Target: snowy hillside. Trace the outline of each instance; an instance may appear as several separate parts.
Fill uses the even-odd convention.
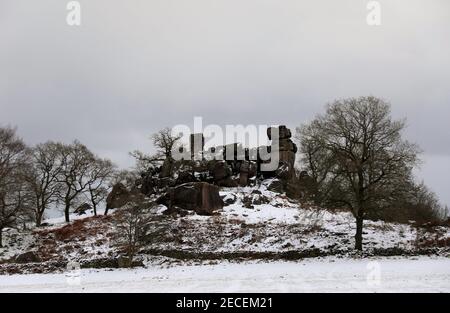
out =
[[[220,192],[226,204],[223,210],[211,216],[201,216],[193,213],[185,216],[162,214],[165,208],[161,206],[154,209],[153,233],[146,245],[142,247],[138,256],[139,262],[145,262],[154,258],[170,258],[167,260],[256,259],[285,259],[290,260],[329,255],[352,256],[353,252],[355,225],[353,216],[348,212],[334,212],[299,204],[283,195],[267,190],[266,185],[257,187],[225,188]],[[5,232],[5,247],[0,249],[0,273],[9,273],[50,272],[64,269],[67,263],[73,261],[80,263],[82,267],[118,267],[117,260],[121,252],[114,238],[115,232],[115,213],[108,216],[73,216],[71,224],[65,224],[62,218],[46,220],[50,226],[28,231],[9,230]],[[419,228],[412,225],[388,223],[380,221],[366,221],[364,237],[365,255],[394,255],[435,254],[448,255],[450,238],[450,231],[448,227],[439,227]],[[33,252],[40,261],[29,264],[17,264],[15,260],[16,256],[29,251]]]

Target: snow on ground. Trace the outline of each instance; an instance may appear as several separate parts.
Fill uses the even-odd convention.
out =
[[[450,292],[450,259],[441,257],[396,258],[344,259],[327,257],[319,259],[309,259],[298,262],[278,262],[260,263],[255,262],[235,263],[222,262],[212,265],[177,265],[169,267],[153,266],[143,269],[113,270],[85,270],[70,272],[63,274],[41,274],[0,276],[0,292],[156,292],[160,293],[171,292],[206,292],[210,293],[221,292],[446,292]]]
[[[19,231],[15,229],[8,228],[3,231],[3,247],[0,247],[0,261],[3,259],[8,259],[13,257],[23,252],[24,247],[27,248],[34,243],[35,239],[32,233],[29,232]]]
[[[160,255],[184,260],[197,259],[233,259],[240,257],[251,259],[272,259],[282,255],[286,259],[331,255],[352,256],[354,249],[355,220],[350,212],[333,212],[292,201],[284,195],[267,190],[265,185],[255,187],[223,188],[220,192],[227,204],[223,209],[211,216],[200,216],[193,213],[186,215],[162,215],[163,207],[157,208],[151,227],[152,234],[141,250],[141,257]],[[44,220],[47,226],[36,229],[24,231],[9,230],[4,233],[5,247],[0,248],[0,273],[36,273],[49,270],[22,264],[20,267],[13,265],[15,256],[28,251],[34,251],[43,262],[53,262],[50,268],[54,270],[64,268],[67,262],[75,261],[87,266],[101,266],[118,258],[121,253],[115,239],[116,231],[114,212],[107,216],[92,217],[92,212],[81,216],[71,215],[71,223],[66,224],[63,217]],[[422,228],[409,224],[388,223],[381,221],[365,221],[363,238],[365,255],[405,255],[422,253],[448,255],[450,244],[450,228],[442,226]]]

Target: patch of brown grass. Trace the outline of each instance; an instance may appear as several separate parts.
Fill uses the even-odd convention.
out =
[[[52,234],[56,240],[68,242],[69,241],[85,241],[88,237],[103,233],[107,230],[107,225],[111,220],[111,216],[95,216],[82,219],[74,221],[60,228],[44,230],[38,232],[38,234],[44,237],[50,237]]]

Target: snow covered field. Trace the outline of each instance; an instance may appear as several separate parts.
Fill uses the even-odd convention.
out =
[[[416,258],[390,258],[346,259],[332,258],[312,259],[296,262],[279,262],[259,263],[255,262],[235,263],[223,262],[211,265],[174,265],[169,267],[153,266],[144,269],[124,270],[84,270],[71,272],[64,274],[41,274],[0,276],[0,292],[188,292],[355,292],[450,292],[450,258],[436,257],[420,257]]]

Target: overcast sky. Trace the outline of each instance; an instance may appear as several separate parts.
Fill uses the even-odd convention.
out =
[[[20,135],[30,144],[51,140],[70,141],[77,138],[101,156],[109,157],[122,166],[133,165],[127,152],[137,149],[150,151],[149,135],[163,127],[181,123],[191,125],[195,116],[202,116],[204,124],[285,124],[293,128],[321,113],[325,104],[337,98],[365,95],[377,96],[391,102],[395,118],[408,117],[408,128],[405,135],[423,148],[425,162],[417,175],[437,192],[443,202],[449,204],[450,168],[450,0],[389,0],[381,1],[381,26],[368,26],[366,22],[366,0],[317,1],[281,0],[81,0],[82,26],[73,28],[66,24],[66,0],[0,0],[0,125],[17,126]]]

